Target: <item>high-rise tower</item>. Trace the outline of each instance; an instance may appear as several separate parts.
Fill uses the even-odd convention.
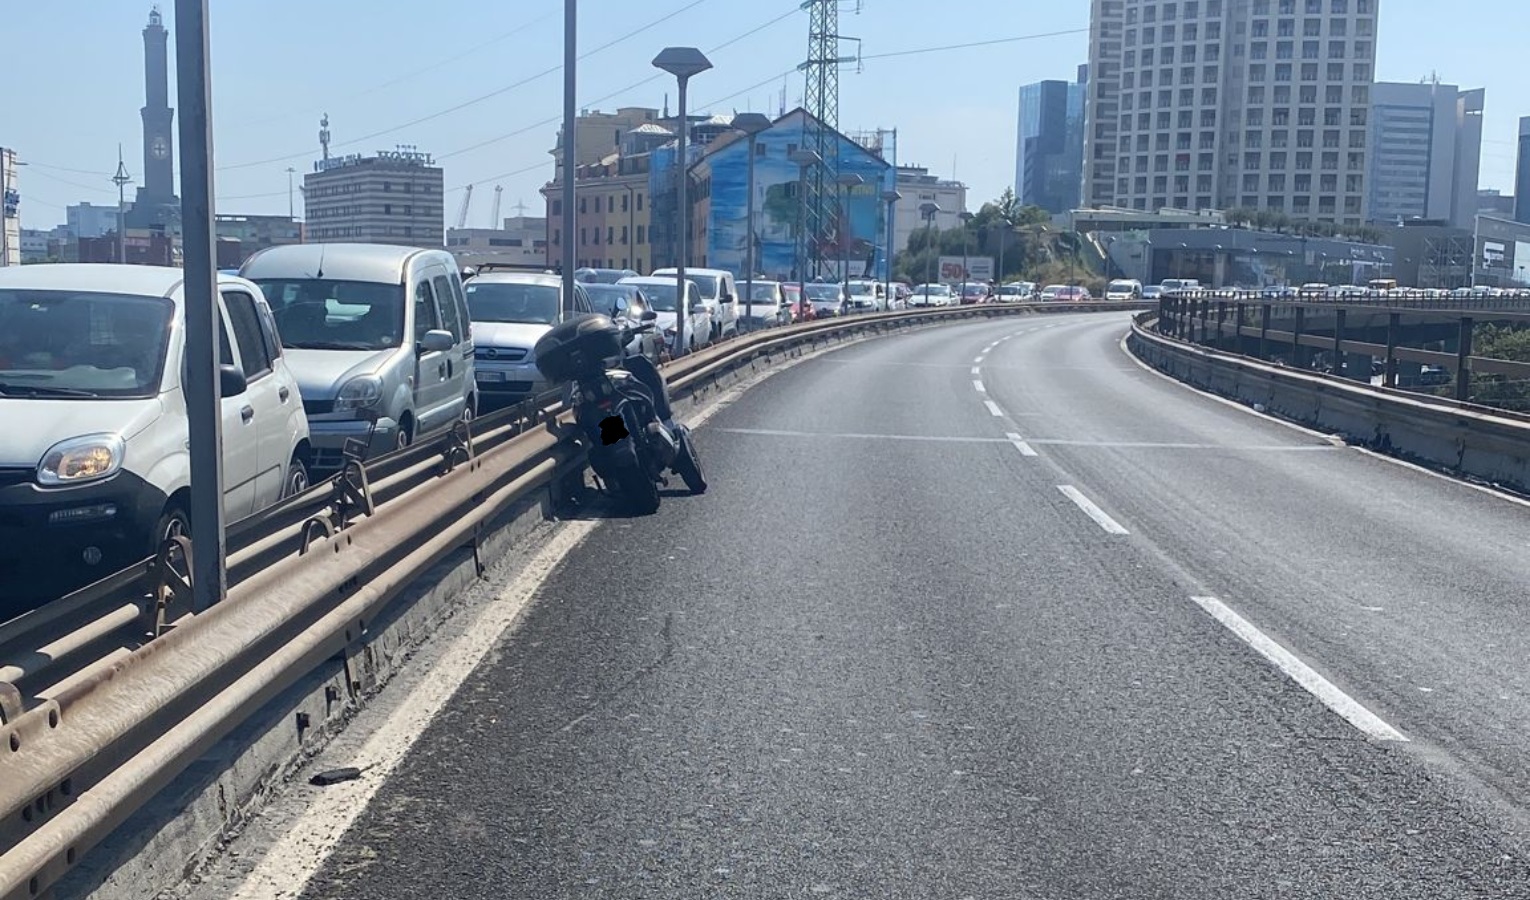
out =
[[[145,104],[141,111],[143,130],[143,184],[139,189],[128,223],[136,228],[170,224],[178,214],[179,201],[175,194],[173,109],[169,105],[168,86],[168,32],[163,26],[161,15],[157,6],[150,11],[148,23],[143,30],[145,73]]]

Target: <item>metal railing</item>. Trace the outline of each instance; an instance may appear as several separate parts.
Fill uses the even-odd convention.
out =
[[[1530,413],[1530,362],[1478,351],[1523,344],[1530,351],[1530,307],[1524,311],[1399,306],[1379,301],[1265,299],[1261,297],[1229,297],[1217,292],[1178,292],[1160,299],[1156,326],[1161,334],[1235,354],[1318,372],[1425,397],[1447,397],[1461,403],[1512,414]]]
[[[262,705],[332,658],[352,659],[369,637],[369,626],[409,584],[456,549],[477,544],[497,516],[583,468],[585,449],[568,411],[546,396],[464,425],[443,436],[369,462],[353,462],[337,477],[229,529],[230,591],[226,600],[202,612],[188,610],[189,588],[162,554],[0,626],[0,898],[39,898],[93,846]],[[855,316],[756,332],[679,359],[664,366],[674,399],[682,400],[743,366],[839,340],[964,319],[1038,312],[1144,309],[1144,304],[994,304]]]

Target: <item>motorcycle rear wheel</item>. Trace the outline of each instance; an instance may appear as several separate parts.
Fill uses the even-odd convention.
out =
[[[657,483],[642,468],[622,468],[613,473],[613,480],[618,494],[630,512],[637,515],[650,515],[656,513],[659,508],[661,499]]]

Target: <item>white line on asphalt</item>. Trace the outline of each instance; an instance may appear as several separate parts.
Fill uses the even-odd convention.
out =
[[[1348,449],[1328,444],[1320,445],[1248,445],[1197,443],[1129,441],[1099,441],[1056,439],[1033,439],[1033,443],[1037,445],[1080,447],[1094,447],[1116,449],[1172,449],[1241,452],[1330,452]]]
[[[995,417],[1004,417],[1004,412],[993,400],[985,400],[984,402],[990,413]]]
[[[974,379],[972,383],[976,391],[980,393],[986,393],[986,389],[982,381]]]
[[[716,433],[723,433],[783,437],[883,440],[929,442],[974,443],[1008,443],[1006,438],[921,435],[882,434],[866,433],[843,433],[758,429],[730,428],[716,428]]]
[[[974,358],[974,364],[981,364],[986,354],[980,354]]]
[[[1106,532],[1110,534],[1121,535],[1129,534],[1128,530],[1124,528],[1073,486],[1069,485],[1062,485],[1057,488]]]
[[[1007,437],[1012,444],[1018,449],[1022,456],[1030,457],[1034,457],[1038,456],[1037,452],[1018,434],[1014,433],[1007,433]]]
[[[971,375],[977,376],[981,374],[980,367],[974,365],[971,369]]]
[[[363,778],[322,788],[298,787],[313,802],[288,826],[233,893],[224,895],[231,900],[269,900],[298,896],[344,835],[464,681],[497,645],[565,555],[598,526],[598,521],[568,521],[491,603],[484,607],[426,673],[406,668],[389,691],[407,690],[407,702],[398,704],[358,748],[345,739],[360,733],[364,718],[383,714],[381,705],[363,709],[357,721],[309,765],[315,770],[354,765],[366,773]]]
[[[1379,740],[1407,742],[1408,738],[1345,693],[1216,598],[1196,596],[1193,601],[1303,688],[1362,732]]]

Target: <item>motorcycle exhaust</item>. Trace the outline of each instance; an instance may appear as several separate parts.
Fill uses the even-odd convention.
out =
[[[679,452],[679,446],[677,440],[661,423],[652,422],[647,427],[651,445],[658,454],[662,463],[662,468],[667,468],[672,465]]]

